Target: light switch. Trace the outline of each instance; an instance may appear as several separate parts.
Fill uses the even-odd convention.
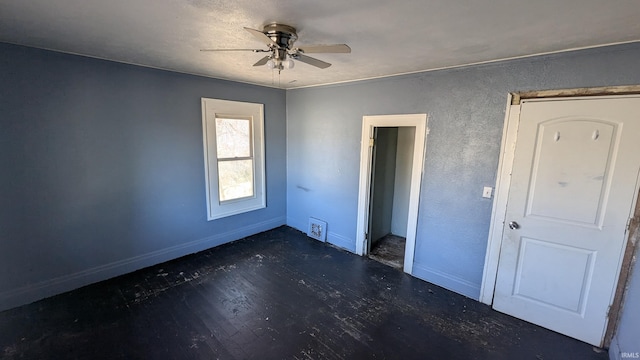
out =
[[[484,187],[482,197],[485,198],[491,198],[492,196],[492,187]]]

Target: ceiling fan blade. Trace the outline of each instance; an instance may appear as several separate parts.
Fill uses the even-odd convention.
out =
[[[351,53],[351,49],[348,45],[344,44],[332,44],[330,45],[310,45],[298,47],[298,49],[304,53]]]
[[[274,46],[278,48],[279,48],[279,45],[269,37],[266,35],[261,31],[245,27],[243,28],[249,32],[260,41],[264,43],[269,46]]]
[[[270,58],[270,56],[266,56],[262,58],[257,62],[252,66],[261,66],[266,64]]]
[[[327,68],[331,66],[331,64],[299,53],[292,56],[295,59],[313,66],[323,69]]]
[[[201,52],[213,52],[232,51],[243,51],[262,52],[268,52],[268,50],[258,49],[200,49]]]
[[[254,49],[200,49],[200,51],[243,51],[262,52],[267,52],[270,50]]]

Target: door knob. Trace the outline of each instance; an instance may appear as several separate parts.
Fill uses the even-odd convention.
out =
[[[509,221],[509,225],[508,223],[510,229],[515,230],[520,228],[520,226],[517,222],[513,221],[511,221],[510,223]]]

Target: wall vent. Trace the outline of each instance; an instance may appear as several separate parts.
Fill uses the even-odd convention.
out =
[[[326,231],[327,223],[323,221],[310,217],[309,220],[309,225],[307,233],[307,236],[320,241],[325,242],[326,240]]]

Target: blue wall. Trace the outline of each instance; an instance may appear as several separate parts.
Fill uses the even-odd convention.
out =
[[[4,309],[249,235],[285,223],[305,231],[309,215],[328,221],[328,241],[354,251],[361,124],[363,115],[428,112],[430,129],[422,186],[415,264],[415,275],[477,299],[479,294],[492,201],[480,197],[483,186],[494,185],[507,93],[515,91],[631,84],[640,84],[640,44],[634,44],[345,84],[289,91],[285,91],[132,66],[0,43],[0,309]],[[206,221],[200,103],[202,97],[265,103],[267,209],[210,222]],[[639,269],[636,265],[614,345],[623,351],[637,351],[638,315],[637,298],[640,293]]]
[[[0,43],[0,309],[4,309],[220,244],[284,224],[286,211],[286,133],[285,91],[163,71]],[[265,103],[267,208],[211,222],[206,221],[204,169],[200,97]]]
[[[418,113],[428,113],[430,132],[428,138],[420,201],[414,268],[414,275],[473,298],[479,297],[491,212],[492,200],[481,198],[483,186],[494,186],[507,97],[507,93],[519,91],[635,84],[640,84],[640,43],[488,64],[330,86],[298,89],[287,92],[287,224],[299,229],[306,229],[307,218],[311,216],[327,221],[328,241],[350,250],[355,250],[361,124],[363,115]]]

